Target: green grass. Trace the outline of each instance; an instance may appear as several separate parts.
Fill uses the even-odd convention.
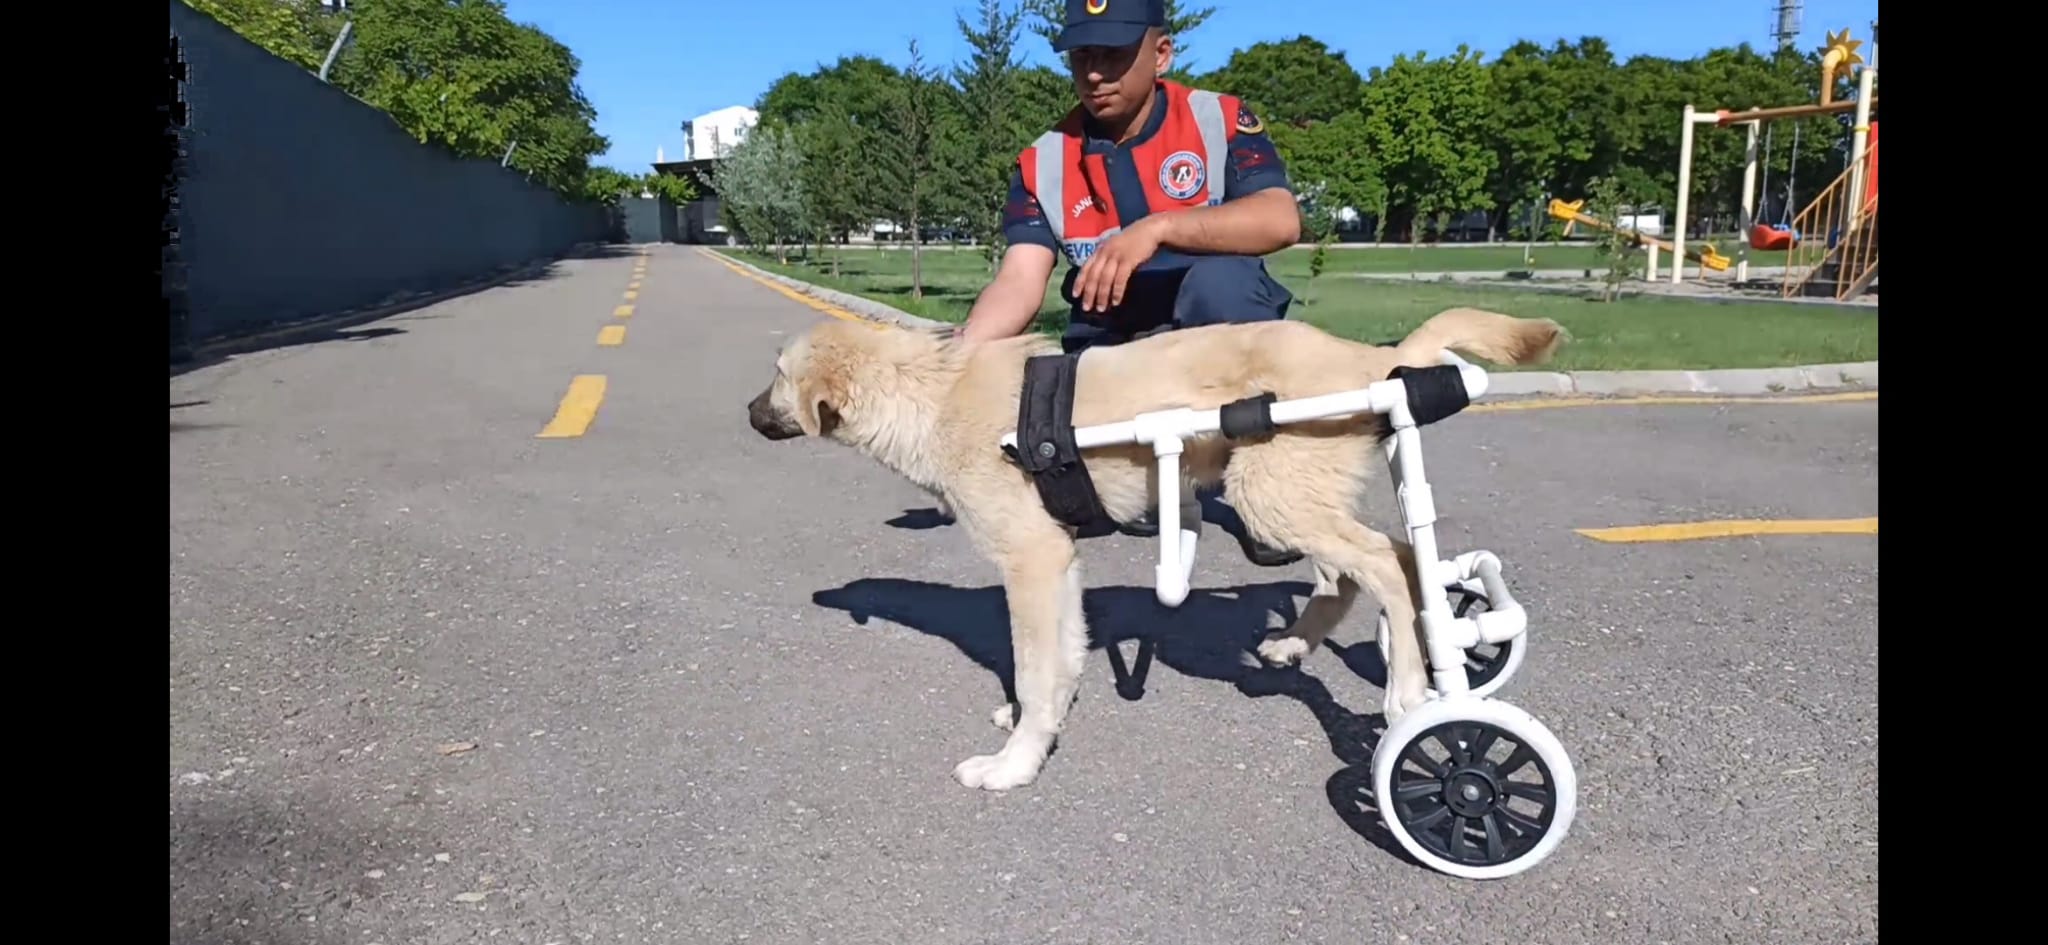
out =
[[[1608,304],[1566,292],[1324,275],[1309,288],[1305,250],[1287,250],[1268,258],[1269,270],[1297,296],[1288,317],[1310,322],[1345,337],[1374,342],[1395,341],[1431,315],[1446,308],[1468,304],[1521,316],[1554,318],[1573,336],[1551,363],[1531,370],[1710,369],[1876,360],[1877,316],[1873,309],[1767,302],[1716,302],[1637,294]],[[961,321],[991,274],[978,252],[941,250],[923,253],[924,299],[911,301],[908,251],[848,250],[841,255],[841,276],[830,277],[829,258],[804,259],[793,251],[788,265],[777,264],[773,256],[729,248],[731,254],[770,271],[869,298],[924,317],[951,322]],[[1064,329],[1067,307],[1057,292],[1064,269],[1050,279],[1036,327],[1052,334]],[[1407,255],[1408,249],[1331,251],[1329,257]],[[1491,249],[1432,250],[1442,257],[1493,253]]]

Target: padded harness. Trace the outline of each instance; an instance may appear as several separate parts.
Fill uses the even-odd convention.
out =
[[[1078,530],[1080,537],[1093,537],[1114,532],[1117,524],[1106,515],[1077,445],[1072,415],[1079,352],[1029,357],[1025,364],[1016,429],[1017,446],[1003,448],[1010,459],[1031,476],[1045,509],[1057,520]],[[1449,364],[1419,368],[1400,366],[1390,372],[1389,379],[1403,379],[1409,409],[1418,426],[1430,424],[1455,414],[1470,404],[1458,367]],[[1219,409],[1220,432],[1235,441],[1268,434],[1277,429],[1270,412],[1277,395],[1266,392],[1227,403]]]

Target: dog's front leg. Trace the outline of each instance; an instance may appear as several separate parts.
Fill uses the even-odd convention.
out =
[[[1036,561],[1017,565],[1006,573],[1005,590],[1009,605],[1018,705],[1006,744],[998,753],[970,758],[955,767],[954,775],[964,786],[1003,791],[1033,782],[1059,732],[1076,693],[1086,654],[1086,633],[1079,568],[1069,544],[1059,561]],[[1008,706],[997,709],[995,721],[1001,726]]]

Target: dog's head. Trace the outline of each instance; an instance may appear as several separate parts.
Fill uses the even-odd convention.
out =
[[[822,325],[792,337],[778,351],[773,380],[748,405],[749,424],[766,439],[778,441],[803,436],[826,436],[840,424],[839,405],[844,399],[843,359],[832,357],[831,339],[821,337],[826,326]]]
[[[773,381],[749,403],[749,424],[766,439],[781,440],[804,436],[843,439],[857,411],[868,409],[868,426],[902,423],[901,410],[921,403],[928,394],[916,383],[934,369],[945,370],[945,332],[831,319],[790,338],[778,351]]]

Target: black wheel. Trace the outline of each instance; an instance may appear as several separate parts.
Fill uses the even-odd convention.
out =
[[[1376,795],[1383,817],[1405,849],[1433,868],[1469,878],[1495,878],[1520,871],[1543,859],[1560,843],[1576,809],[1576,778],[1570,760],[1551,732],[1519,709],[1489,698],[1429,702],[1391,727],[1374,758]]]
[[[1490,696],[1506,685],[1521,662],[1527,637],[1526,633],[1517,638],[1499,643],[1481,643],[1466,649],[1464,667],[1467,674],[1469,689],[1473,695]],[[1462,618],[1482,613],[1489,608],[1489,603],[1483,594],[1471,590],[1462,585],[1452,585],[1445,590],[1455,617]],[[1385,612],[1380,613],[1380,631],[1378,643],[1383,665],[1390,659]],[[1435,697],[1435,688],[1430,686],[1430,696]]]
[[[1466,650],[1465,668],[1468,676],[1468,686],[1478,689],[1492,682],[1507,669],[1519,640],[1509,640],[1497,644],[1482,642]],[[1462,618],[1489,610],[1489,603],[1483,595],[1460,586],[1448,590],[1455,617]]]

